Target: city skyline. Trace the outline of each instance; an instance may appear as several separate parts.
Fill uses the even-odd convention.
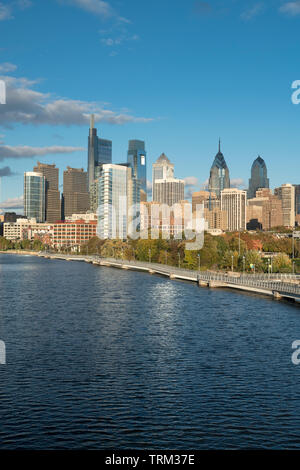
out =
[[[94,1],[95,9],[87,8],[89,2],[44,0],[43,4],[36,2],[7,2],[0,17],[2,38],[9,46],[1,50],[0,75],[7,83],[7,105],[0,105],[0,134],[1,182],[0,205],[9,199],[17,199],[21,197],[23,173],[34,165],[38,159],[46,163],[55,163],[62,173],[67,166],[86,169],[86,131],[90,114],[94,112],[99,135],[114,141],[113,163],[126,162],[127,142],[131,139],[144,140],[147,147],[148,169],[164,151],[176,165],[178,176],[194,183],[193,190],[199,190],[207,179],[219,136],[232,179],[247,187],[252,162],[259,154],[266,161],[272,188],[288,183],[297,184],[296,168],[298,158],[300,110],[291,100],[293,82],[300,77],[293,57],[300,16],[287,7],[291,2],[274,1],[255,11],[236,2],[212,2],[206,12],[201,1],[184,5],[177,1],[173,2],[171,16],[167,4],[163,5],[154,0],[146,9],[148,23],[144,21],[145,8],[135,0],[125,3]],[[14,28],[27,33],[21,47],[13,34]],[[74,26],[65,39],[66,20]],[[222,45],[213,33],[217,28],[223,38]],[[155,18],[156,36],[149,26]],[[266,26],[273,42],[265,39]],[[239,47],[231,47],[238,35]],[[54,38],[51,22],[56,24]],[[47,16],[48,23],[39,20]]]

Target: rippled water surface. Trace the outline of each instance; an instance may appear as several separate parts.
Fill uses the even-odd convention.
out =
[[[0,255],[0,338],[6,342],[8,364],[0,366],[0,449],[27,449],[74,448],[101,449],[119,448],[153,449],[258,448],[300,448],[300,368],[291,363],[291,343],[300,337],[300,308],[261,297],[224,290],[199,289],[194,285],[140,273],[93,266],[88,264],[8,255]]]

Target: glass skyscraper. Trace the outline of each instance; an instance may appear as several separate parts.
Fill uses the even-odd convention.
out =
[[[221,152],[221,143],[219,140],[219,150],[214,160],[213,164],[211,168],[209,182],[209,190],[217,195],[218,198],[220,198],[221,192],[224,189],[230,188],[230,181],[229,170],[226,163],[224,156]]]
[[[41,173],[33,172],[25,172],[24,177],[24,212],[27,218],[30,219],[35,218],[38,223],[42,223],[45,222],[45,177]]]
[[[257,190],[264,188],[269,188],[269,180],[267,177],[267,168],[265,163],[263,159],[259,156],[253,163],[251,170],[251,177],[249,180],[248,199],[255,198]]]
[[[104,164],[110,164],[112,161],[112,141],[104,139],[99,138],[97,135],[97,130],[94,126],[94,115],[91,116],[91,121],[88,140],[88,188],[90,189],[96,179],[100,177],[101,166]]]
[[[130,140],[128,147],[127,160],[132,170],[132,176],[137,179],[140,183],[142,195],[142,199],[145,200],[147,193],[147,184],[146,159],[145,142],[138,140]]]
[[[97,180],[98,188],[98,222],[97,235],[102,239],[126,239],[130,232],[131,224],[134,218],[139,218],[140,210],[139,206],[140,202],[140,184],[138,180],[132,176],[132,168],[128,165],[104,164],[101,168],[99,180]],[[139,227],[139,220],[136,226]]]

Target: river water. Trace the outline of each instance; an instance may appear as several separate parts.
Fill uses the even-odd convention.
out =
[[[0,449],[201,449],[300,448],[300,367],[291,362],[293,340],[300,339],[300,308],[293,305],[254,295],[225,290],[200,289],[196,285],[141,273],[95,266],[89,264],[10,255],[0,255],[0,339],[6,343],[7,364],[0,366]]]

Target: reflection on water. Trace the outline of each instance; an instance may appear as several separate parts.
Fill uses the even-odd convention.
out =
[[[253,448],[298,448],[300,369],[291,363],[291,343],[300,337],[300,310],[292,305],[224,290],[199,289],[195,285],[135,272],[96,267],[88,264],[0,255],[0,338],[5,341],[7,349],[7,366],[0,366],[0,448],[142,448],[152,449]]]

